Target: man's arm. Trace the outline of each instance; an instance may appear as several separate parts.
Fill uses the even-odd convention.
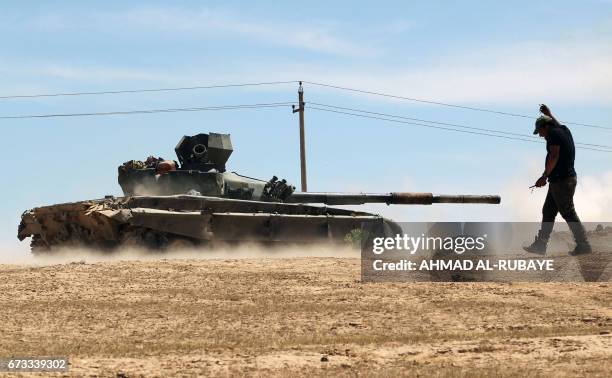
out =
[[[553,119],[554,122],[558,125],[560,124],[558,120],[553,116],[549,108],[545,104],[541,104],[539,109],[541,113]]]
[[[542,187],[546,185],[547,179],[550,175],[555,167],[559,159],[560,147],[559,145],[551,145],[549,153],[548,153],[545,165],[545,170],[541,177],[538,179],[534,185],[536,187]]]
[[[547,160],[546,159],[545,170],[543,176],[548,177],[552,172],[558,162],[559,158],[560,150],[560,146],[558,145],[551,145],[550,148]]]

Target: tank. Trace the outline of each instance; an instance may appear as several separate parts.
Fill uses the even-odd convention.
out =
[[[233,151],[230,135],[213,133],[181,137],[175,149],[178,162],[150,156],[146,161],[131,160],[118,167],[118,182],[125,196],[119,197],[108,196],[98,199],[38,207],[24,212],[18,230],[19,241],[31,237],[32,252],[50,251],[60,247],[82,246],[110,250],[120,246],[135,246],[156,249],[195,246],[207,246],[223,243],[295,244],[321,242],[344,243],[365,226],[389,237],[402,232],[398,224],[377,214],[334,207],[325,205],[361,205],[369,203],[385,203],[389,205],[430,205],[435,203],[500,204],[500,197],[495,195],[435,195],[431,193],[332,193],[296,192],[294,187],[285,180],[274,177],[266,181],[226,171],[226,164]]]

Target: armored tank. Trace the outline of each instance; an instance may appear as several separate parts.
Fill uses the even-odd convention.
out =
[[[226,171],[226,164],[233,150],[230,135],[213,133],[182,137],[175,149],[178,161],[150,157],[145,161],[132,160],[118,167],[118,181],[124,193],[123,197],[108,196],[98,199],[39,207],[24,212],[18,230],[19,240],[31,237],[32,252],[53,250],[57,247],[82,246],[111,250],[122,245],[160,249],[191,246],[252,242],[269,244],[327,242],[343,243],[365,224],[385,235],[394,235],[401,232],[399,224],[375,214],[325,205],[360,205],[368,203],[385,203],[389,205],[430,205],[434,203],[499,204],[501,197],[493,195],[434,195],[430,193],[388,193],[384,194],[296,192],[292,185],[275,177],[266,181]]]

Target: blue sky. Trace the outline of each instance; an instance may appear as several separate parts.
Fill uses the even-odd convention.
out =
[[[537,116],[538,103],[548,103],[561,120],[612,126],[612,1],[418,2],[257,2],[148,2],[6,1],[0,16],[0,95],[149,88],[285,80],[305,80]],[[170,158],[181,135],[212,131],[232,133],[235,150],[228,167],[244,174],[269,179],[274,173],[299,185],[298,121],[288,108],[122,116],[0,120],[4,134],[0,141],[6,165],[0,209],[0,243],[13,245],[20,213],[33,206],[119,194],[115,168],[123,161],[155,154]],[[439,193],[498,193],[503,195],[504,206],[397,208],[372,205],[369,209],[400,220],[447,220],[452,219],[537,220],[544,192],[531,193],[526,189],[543,169],[543,145],[476,136],[324,113],[313,109],[306,112],[309,188],[313,191],[431,191]],[[296,100],[296,84],[274,86],[157,93],[0,100],[0,115],[86,112],[257,103]],[[305,100],[531,135],[532,120],[380,98],[305,85]],[[612,154],[578,150],[577,169],[581,178],[576,201],[583,218],[603,221],[612,208]],[[575,141],[612,145],[612,132],[572,125]]]

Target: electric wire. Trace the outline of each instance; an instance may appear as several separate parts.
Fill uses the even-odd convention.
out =
[[[542,144],[542,142],[536,140],[520,138],[511,136],[492,134],[483,132],[458,129],[447,127],[407,121],[370,115],[354,113],[331,109],[322,108],[314,106],[310,106],[307,108],[321,111],[341,114],[371,119],[374,119],[403,124],[407,124],[430,128],[452,131],[462,133],[486,136],[519,141],[523,141],[533,143]],[[612,152],[612,150],[607,150],[581,146],[576,148],[602,152]]]
[[[534,117],[527,115],[494,110],[490,109],[453,104],[437,101],[421,99],[371,91],[335,85],[308,81],[303,81],[303,83],[324,87],[359,93],[379,96],[410,101],[429,104],[442,106],[462,109],[508,116],[534,119]],[[589,124],[574,122],[563,122],[567,124],[575,125],[612,131],[612,127]]]
[[[122,111],[96,112],[82,113],[39,114],[24,115],[8,116],[0,116],[0,119],[16,119],[39,118],[69,117],[92,116],[128,115],[139,114],[167,113],[178,112],[216,111],[223,110],[257,109],[262,108],[272,108],[288,106],[295,104],[295,102],[277,102],[273,103],[246,104],[198,107],[167,108],[159,109],[145,109]]]
[[[344,107],[320,103],[310,101],[308,104],[311,104],[330,108],[362,113],[370,114],[387,117],[403,119],[413,121],[429,123],[460,128],[490,132],[514,136],[531,138],[537,141],[539,137],[517,133],[469,126],[443,122],[422,119],[384,113],[368,111],[360,109]],[[612,146],[579,142],[575,142],[576,145],[580,145],[604,148],[605,149],[612,149]]]
[[[39,98],[50,97],[96,95],[121,94],[136,93],[159,92],[211,89],[271,85],[276,85],[298,83],[305,83],[318,86],[360,93],[423,103],[449,107],[516,117],[531,119],[535,118],[528,115],[501,111],[477,107],[473,107],[448,103],[438,101],[421,99],[359,89],[324,83],[309,81],[290,80],[288,81],[277,81],[246,83],[225,84],[213,85],[205,85],[182,87],[152,88],[143,89],[123,90],[94,91],[78,92],[42,93],[36,94],[8,95],[0,96],[0,100],[16,99],[23,98]],[[574,122],[564,122],[567,124],[576,125],[607,130],[612,130],[611,127]]]
[[[297,81],[272,81],[270,82],[242,83],[232,84],[210,85],[206,85],[186,87],[153,88],[147,89],[121,90],[98,91],[78,92],[49,93],[35,94],[11,95],[0,96],[0,100],[5,99],[31,98],[48,97],[74,96],[93,95],[121,94],[134,93],[159,92],[178,91],[193,90],[210,89],[253,86],[274,85],[297,83]]]
[[[474,127],[408,117],[397,115],[369,111],[313,102],[309,102],[309,109],[379,120],[457,132],[522,141],[541,144],[540,141],[521,134]],[[119,111],[77,113],[38,114],[7,116],[0,116],[0,119],[16,119],[39,118],[94,116],[127,115],[184,112],[211,111],[253,109],[287,107],[295,105],[294,101],[246,104],[194,107],[151,109],[143,109]],[[579,148],[603,152],[612,152],[612,150],[606,150],[610,146],[581,143],[577,143]],[[586,147],[586,146],[601,147],[605,149]],[[319,106],[310,106],[310,104],[317,105]]]

